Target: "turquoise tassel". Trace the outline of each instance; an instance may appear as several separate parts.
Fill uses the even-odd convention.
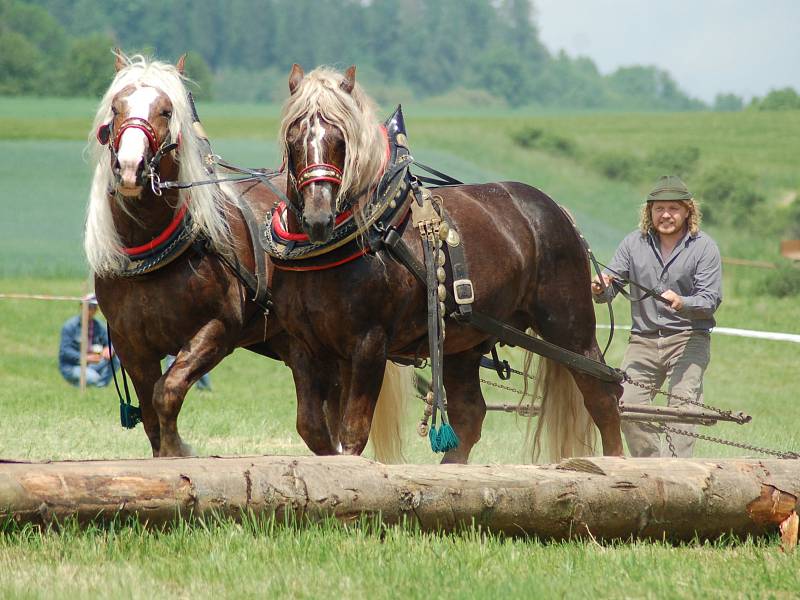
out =
[[[439,452],[438,447],[438,435],[437,430],[435,425],[431,424],[428,435],[430,443],[431,449],[434,452]]]
[[[440,428],[438,433],[439,451],[444,452],[457,448],[459,444],[459,440],[453,428],[447,423],[443,423]]]
[[[431,448],[433,452],[446,452],[452,449],[457,448],[459,444],[459,440],[453,428],[448,423],[443,423],[437,432],[436,426],[431,426],[429,433],[429,437]]]

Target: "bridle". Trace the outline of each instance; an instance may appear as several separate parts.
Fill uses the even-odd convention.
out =
[[[343,176],[342,170],[335,165],[328,163],[314,163],[307,165],[295,176],[295,168],[291,153],[287,147],[286,156],[286,167],[289,183],[295,194],[287,194],[287,206],[295,215],[298,219],[302,219],[303,206],[300,202],[302,189],[315,182],[328,182],[341,187]],[[337,195],[335,210],[335,214],[339,214],[346,204]]]
[[[159,145],[157,133],[151,123],[146,119],[138,117],[130,117],[123,120],[115,134],[113,130],[113,120],[99,127],[96,135],[98,142],[102,145],[109,145],[113,165],[116,161],[122,135],[128,129],[137,129],[143,132],[147,140],[152,157],[146,164],[145,170],[142,175],[142,179],[149,179],[151,189],[156,196],[162,196],[159,168],[161,160],[165,154],[179,147],[180,136],[177,143],[171,142],[171,137],[169,133]],[[113,143],[109,143],[113,139]]]

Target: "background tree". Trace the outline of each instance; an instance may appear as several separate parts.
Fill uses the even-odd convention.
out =
[[[60,91],[63,95],[98,97],[104,93],[114,75],[114,58],[111,51],[115,41],[105,34],[94,34],[89,36],[76,39],[72,44],[63,67]]]

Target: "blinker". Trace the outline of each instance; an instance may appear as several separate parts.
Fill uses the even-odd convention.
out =
[[[98,141],[101,145],[107,145],[110,140],[111,131],[111,127],[110,123],[107,123],[98,127],[96,136]]]

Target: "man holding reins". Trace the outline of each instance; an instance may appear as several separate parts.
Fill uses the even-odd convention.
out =
[[[710,330],[715,326],[714,313],[722,301],[722,274],[720,253],[714,241],[700,229],[701,213],[685,184],[676,176],[662,176],[650,193],[642,209],[639,229],[626,236],[617,249],[611,263],[602,273],[603,283],[596,276],[590,286],[596,302],[611,302],[628,279],[642,287],[631,286],[630,295],[622,291],[631,301],[632,323],[630,341],[623,360],[622,368],[634,382],[645,384],[648,390],[626,383],[621,401],[626,404],[650,403],[655,395],[649,389],[659,389],[667,381],[668,393],[698,401],[702,401],[702,379],[710,360]],[[627,421],[622,426],[631,456],[661,457],[660,428],[654,425]],[[695,439],[687,436],[672,435],[677,457],[691,457]],[[670,405],[683,405],[679,400],[670,398]]]

